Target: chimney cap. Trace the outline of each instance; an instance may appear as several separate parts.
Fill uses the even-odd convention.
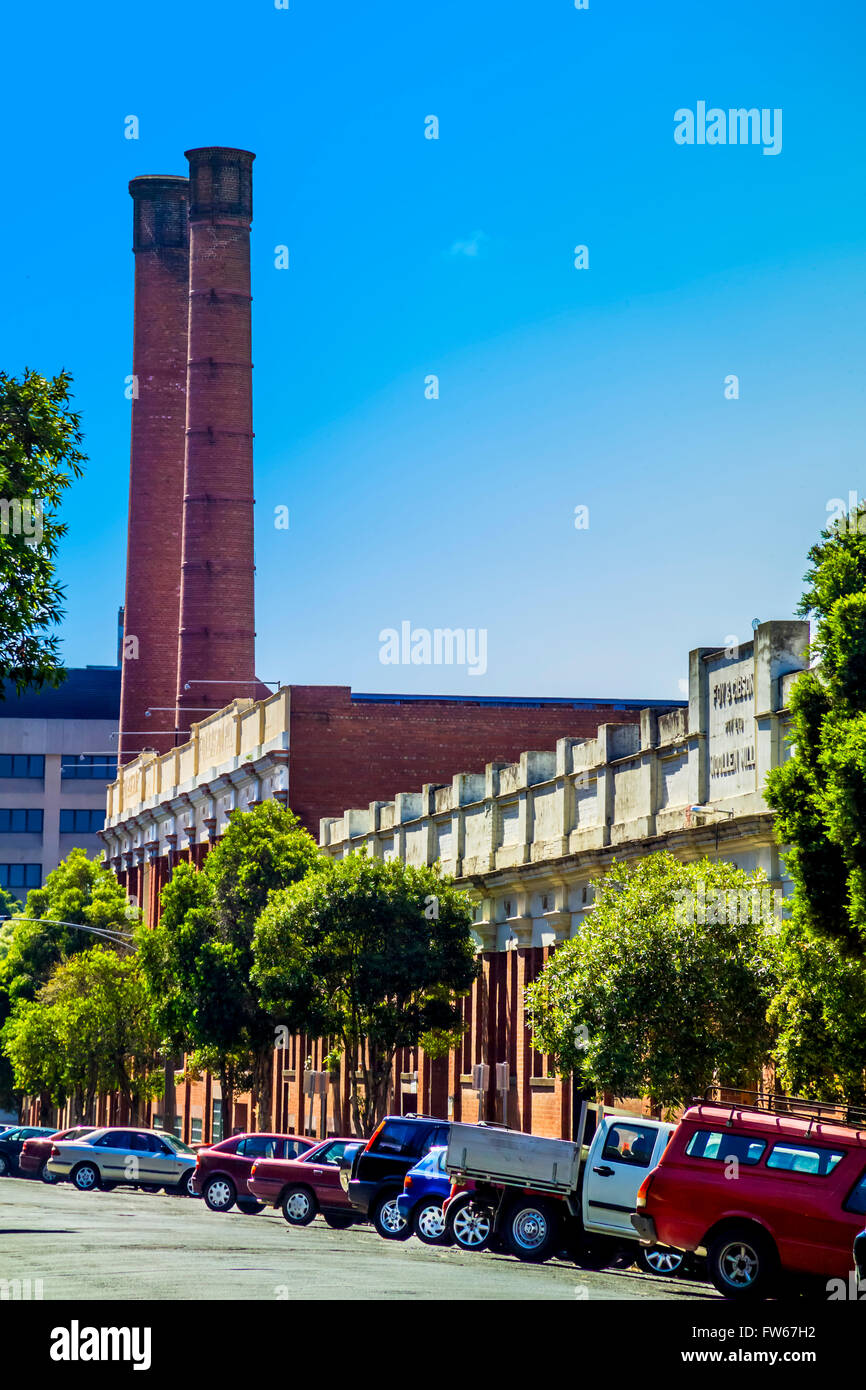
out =
[[[152,196],[159,193],[170,194],[178,192],[187,192],[189,185],[189,180],[187,176],[172,175],[142,175],[131,179],[128,186],[131,196]]]
[[[253,212],[252,189],[252,166],[255,156],[252,152],[231,147],[202,147],[185,151],[190,167],[190,199],[189,216],[191,222],[220,218],[239,219],[248,226],[251,221]]]
[[[235,147],[227,147],[214,146],[210,147],[198,147],[185,151],[185,157],[191,161],[195,157],[203,158],[210,156],[225,156],[229,158],[235,158],[239,156],[246,156],[252,161],[256,157],[253,152]]]

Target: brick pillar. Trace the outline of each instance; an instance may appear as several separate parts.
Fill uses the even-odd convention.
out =
[[[135,288],[129,510],[120,719],[119,752],[124,761],[146,745],[164,753],[173,745],[179,607],[186,401],[189,247],[187,178],[149,175],[130,181],[129,190],[133,200],[133,249],[135,257]],[[147,709],[167,707],[146,717]]]
[[[253,153],[235,149],[206,148],[187,151],[190,171],[190,257],[186,441],[184,480],[182,566],[177,673],[177,724],[184,729],[205,716],[195,710],[225,704],[237,696],[254,696],[254,643],[253,468],[250,261]]]

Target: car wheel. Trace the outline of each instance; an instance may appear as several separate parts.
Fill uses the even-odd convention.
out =
[[[183,1175],[173,1190],[179,1195],[184,1197],[195,1198],[197,1194],[193,1186],[193,1181],[195,1173],[194,1169],[190,1168]]]
[[[6,1156],[0,1153],[0,1178],[9,1175],[10,1167],[9,1162]]]
[[[331,1229],[340,1230],[348,1229],[355,1224],[355,1219],[351,1214],[339,1212],[322,1212],[325,1221]]]
[[[401,1241],[408,1239],[412,1232],[411,1224],[400,1212],[397,1204],[398,1192],[391,1192],[381,1197],[376,1204],[371,1217],[372,1223],[377,1231],[384,1239]]]
[[[56,1183],[57,1179],[56,1175],[49,1171],[47,1167],[47,1163],[43,1163],[38,1170],[37,1176],[39,1180],[48,1185],[52,1185]]]
[[[420,1203],[413,1214],[413,1233],[425,1244],[436,1246],[452,1243],[453,1239],[449,1232],[440,1200],[431,1200]]]
[[[659,1245],[650,1247],[640,1247],[638,1257],[638,1264],[647,1272],[658,1275],[674,1275],[681,1271],[685,1257],[683,1252],[675,1250],[669,1247]]]
[[[756,1228],[744,1225],[728,1227],[715,1237],[708,1251],[707,1266],[709,1277],[715,1288],[726,1298],[743,1301],[762,1300],[769,1296],[777,1280],[779,1266],[777,1253],[772,1241]]]
[[[488,1208],[476,1202],[469,1200],[460,1203],[453,1212],[449,1211],[447,1221],[447,1228],[458,1247],[464,1250],[474,1252],[483,1250],[491,1243],[493,1224],[493,1215]]]
[[[236,1198],[236,1189],[230,1179],[216,1175],[205,1184],[203,1195],[207,1206],[214,1212],[226,1212],[234,1205]]]
[[[265,1204],[254,1199],[238,1198],[237,1203],[238,1210],[245,1215],[253,1215],[258,1214],[264,1210]]]
[[[77,1189],[84,1192],[96,1190],[101,1186],[99,1170],[94,1164],[85,1162],[80,1164],[74,1171],[72,1175],[72,1180]]]
[[[282,1200],[281,1207],[283,1216],[288,1224],[301,1227],[310,1224],[317,1212],[318,1205],[313,1194],[307,1187],[293,1187],[286,1191]]]
[[[505,1233],[508,1250],[523,1262],[543,1262],[558,1248],[559,1221],[549,1205],[542,1201],[527,1199],[516,1204],[508,1215]]]

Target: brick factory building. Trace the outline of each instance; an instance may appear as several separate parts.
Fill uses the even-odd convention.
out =
[[[135,269],[134,392],[119,776],[107,794],[106,857],[153,924],[159,913],[159,895],[179,857],[199,863],[223,832],[228,815],[272,795],[295,811],[314,834],[324,818],[342,816],[345,807],[389,801],[405,788],[448,783],[458,770],[517,760],[527,748],[553,748],[560,739],[595,739],[603,725],[639,725],[644,712],[664,713],[679,702],[585,698],[486,698],[354,693],[349,687],[288,685],[271,694],[256,679],[254,656],[252,409],[250,238],[253,154],[243,150],[210,147],[188,151],[189,177],[147,176],[132,180]],[[209,1078],[178,1097],[181,1128],[186,1137],[214,1137],[216,1084]],[[278,1077],[275,1123],[301,1122],[299,1110],[290,1111]],[[241,1100],[240,1123],[250,1120]]]

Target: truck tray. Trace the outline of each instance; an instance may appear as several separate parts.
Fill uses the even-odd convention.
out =
[[[504,1183],[559,1193],[573,1193],[577,1190],[581,1157],[580,1147],[576,1143],[532,1135],[518,1131],[454,1122],[451,1127],[445,1165],[448,1171],[478,1180]]]

